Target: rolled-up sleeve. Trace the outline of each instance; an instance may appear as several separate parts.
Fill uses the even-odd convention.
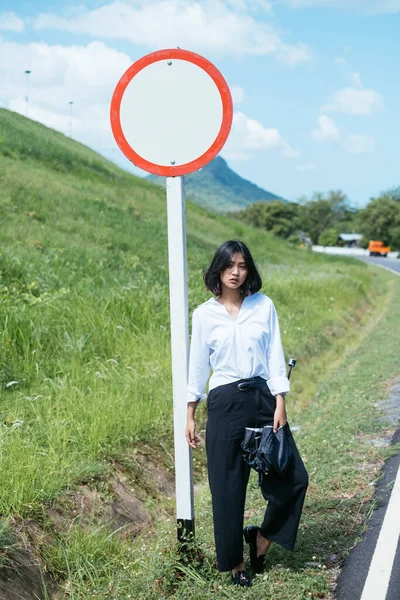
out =
[[[192,316],[192,329],[190,350],[187,395],[187,402],[193,402],[199,399],[202,401],[206,399],[205,387],[210,373],[209,351],[206,341],[206,336],[204,330],[201,326],[200,318],[196,309]]]
[[[282,394],[290,391],[290,383],[287,377],[285,359],[281,339],[278,318],[274,304],[271,301],[269,319],[269,329],[270,335],[269,344],[267,352],[267,365],[269,376],[267,383],[270,390],[273,395]]]

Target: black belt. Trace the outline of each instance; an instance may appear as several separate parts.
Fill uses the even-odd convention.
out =
[[[257,412],[261,410],[261,389],[266,388],[266,380],[259,376],[251,378],[243,379],[231,384],[238,388],[239,391],[245,391],[249,389],[256,389],[255,396],[255,400]]]
[[[248,389],[257,388],[261,388],[265,386],[266,386],[266,380],[259,376],[251,378],[245,379],[243,379],[233,383],[233,385],[239,389],[240,391],[244,391]]]

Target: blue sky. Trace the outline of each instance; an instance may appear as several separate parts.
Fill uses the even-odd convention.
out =
[[[178,46],[202,54],[216,65],[228,81],[234,100],[234,120],[231,134],[222,154],[235,171],[268,190],[294,201],[317,190],[343,189],[353,206],[360,207],[383,190],[399,185],[400,95],[399,61],[400,53],[400,0],[82,0],[78,2],[58,0],[0,0],[0,105],[27,114],[26,95],[29,76],[29,116],[74,137],[128,168],[130,164],[117,148],[111,133],[108,115],[111,95],[122,73],[137,59],[151,51]]]

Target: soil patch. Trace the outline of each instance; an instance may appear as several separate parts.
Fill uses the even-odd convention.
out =
[[[169,456],[160,448],[155,448],[141,444],[140,450],[136,448],[130,449],[124,457],[113,462],[108,476],[79,483],[65,492],[49,505],[42,507],[42,513],[33,519],[13,519],[12,526],[15,536],[15,540],[8,552],[6,563],[0,570],[0,600],[46,600],[50,597],[54,600],[62,599],[56,583],[46,572],[46,568],[41,556],[41,549],[77,524],[86,529],[105,526],[121,537],[135,537],[157,517],[157,499],[161,503],[174,496],[175,486]],[[146,505],[151,498],[153,502],[151,511]]]

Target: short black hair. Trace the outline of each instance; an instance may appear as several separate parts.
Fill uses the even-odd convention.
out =
[[[222,291],[221,286],[220,274],[226,269],[231,262],[235,254],[240,253],[243,255],[248,271],[246,279],[241,288],[241,294],[245,297],[256,293],[262,286],[262,280],[249,249],[242,241],[236,240],[230,240],[223,243],[216,252],[208,269],[204,274],[204,281],[207,288],[210,291],[216,296],[220,296]]]

